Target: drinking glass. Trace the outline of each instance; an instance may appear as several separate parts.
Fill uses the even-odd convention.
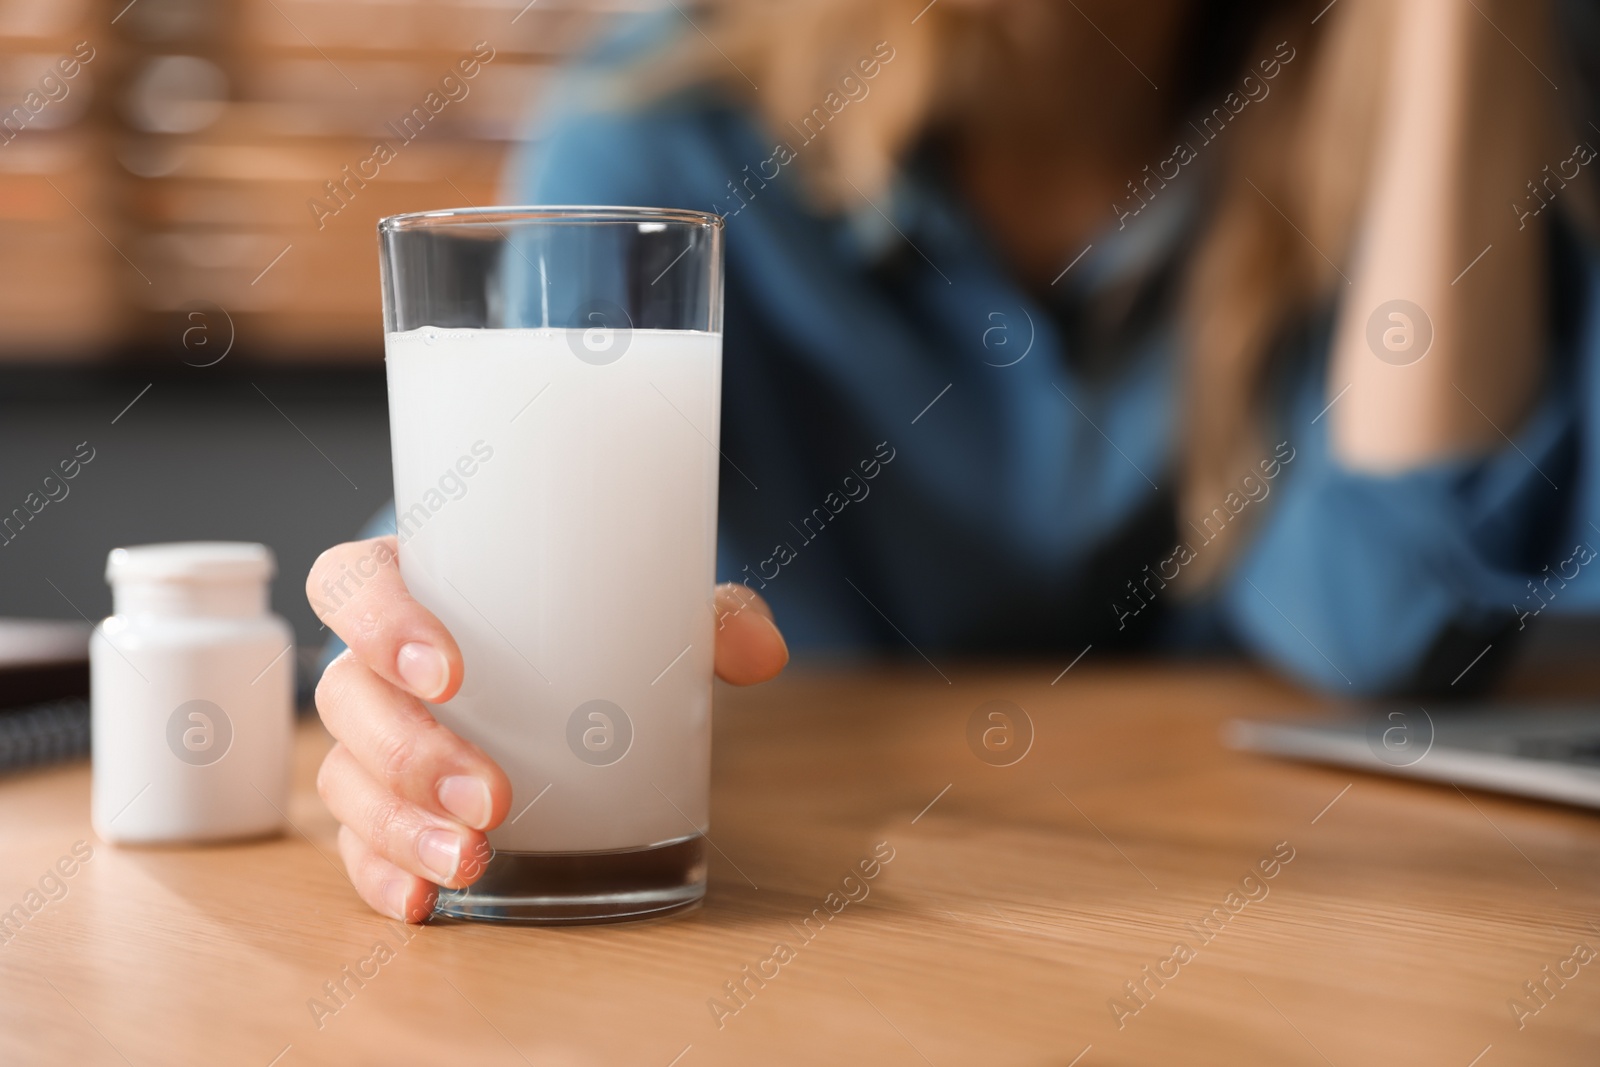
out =
[[[379,225],[399,565],[409,591],[450,629],[462,649],[466,676],[455,698],[429,707],[440,723],[482,747],[508,773],[514,793],[509,815],[487,838],[493,850],[471,888],[440,891],[434,915],[471,920],[552,924],[624,921],[695,908],[704,896],[715,612],[713,602],[721,372],[722,218],[690,210],[596,207],[493,207],[397,215]]]

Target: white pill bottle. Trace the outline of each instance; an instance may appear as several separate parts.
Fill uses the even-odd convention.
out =
[[[91,643],[92,823],[101,839],[122,843],[203,842],[279,833],[285,824],[293,728],[293,632],[285,620],[269,611],[268,591],[276,561],[267,546],[249,543],[195,542],[116,548],[109,554],[106,577],[113,590],[113,615],[101,622]]]

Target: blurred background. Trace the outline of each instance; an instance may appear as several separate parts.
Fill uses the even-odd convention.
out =
[[[93,454],[64,499],[52,501],[17,534],[0,538],[0,615],[97,620],[110,612],[103,562],[112,546],[172,540],[262,540],[278,553],[274,608],[294,623],[301,646],[319,646],[326,636],[302,595],[302,578],[320,550],[350,536],[392,496],[374,223],[391,213],[497,202],[503,162],[536,113],[553,70],[630,15],[670,4],[662,0],[0,0],[0,517],[19,506],[65,458]],[[1593,648],[1594,623],[1557,621],[1543,627],[1525,655]],[[374,159],[377,141],[397,146],[391,159]]]
[[[0,0],[0,513],[10,513],[63,458],[93,453],[70,489],[0,547],[0,615],[98,619],[110,611],[103,562],[112,546],[166,540],[265,540],[279,555],[274,603],[307,646],[323,640],[302,591],[303,577],[319,550],[350,535],[391,496],[375,227],[379,217],[399,212],[496,202],[502,162],[536,107],[546,73],[622,15],[657,6],[647,0],[36,0]],[[390,161],[372,159],[378,140],[398,146]],[[440,89],[451,72],[466,89]],[[478,72],[461,78],[464,57]]]

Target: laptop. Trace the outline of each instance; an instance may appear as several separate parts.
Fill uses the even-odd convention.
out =
[[[1354,718],[1310,723],[1233,720],[1224,727],[1223,742],[1235,749],[1311,762],[1333,764],[1370,772],[1434,781],[1600,809],[1600,709],[1593,707],[1524,707],[1501,705],[1428,710],[1414,705],[1375,707]]]

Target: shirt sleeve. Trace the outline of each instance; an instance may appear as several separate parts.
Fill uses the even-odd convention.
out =
[[[508,202],[520,204],[642,206],[712,211],[710,191],[719,191],[738,168],[729,173],[713,143],[715,118],[708,120],[705,114],[709,93],[686,90],[653,101],[641,109],[600,108],[582,103],[588,76],[581,71],[570,74],[547,113],[516,152],[503,179]]]
[[[1498,659],[1545,609],[1590,612],[1600,605],[1600,583],[1587,565],[1600,541],[1600,469],[1584,455],[1596,447],[1582,428],[1600,425],[1600,332],[1595,323],[1600,294],[1593,258],[1579,266],[1579,325],[1554,353],[1535,411],[1489,456],[1453,459],[1392,476],[1346,469],[1330,452],[1321,367],[1307,377],[1282,433],[1293,453],[1276,488],[1281,498],[1224,584],[1219,597],[1225,622],[1244,647],[1300,679],[1333,692],[1355,695],[1467,692],[1487,682]]]

